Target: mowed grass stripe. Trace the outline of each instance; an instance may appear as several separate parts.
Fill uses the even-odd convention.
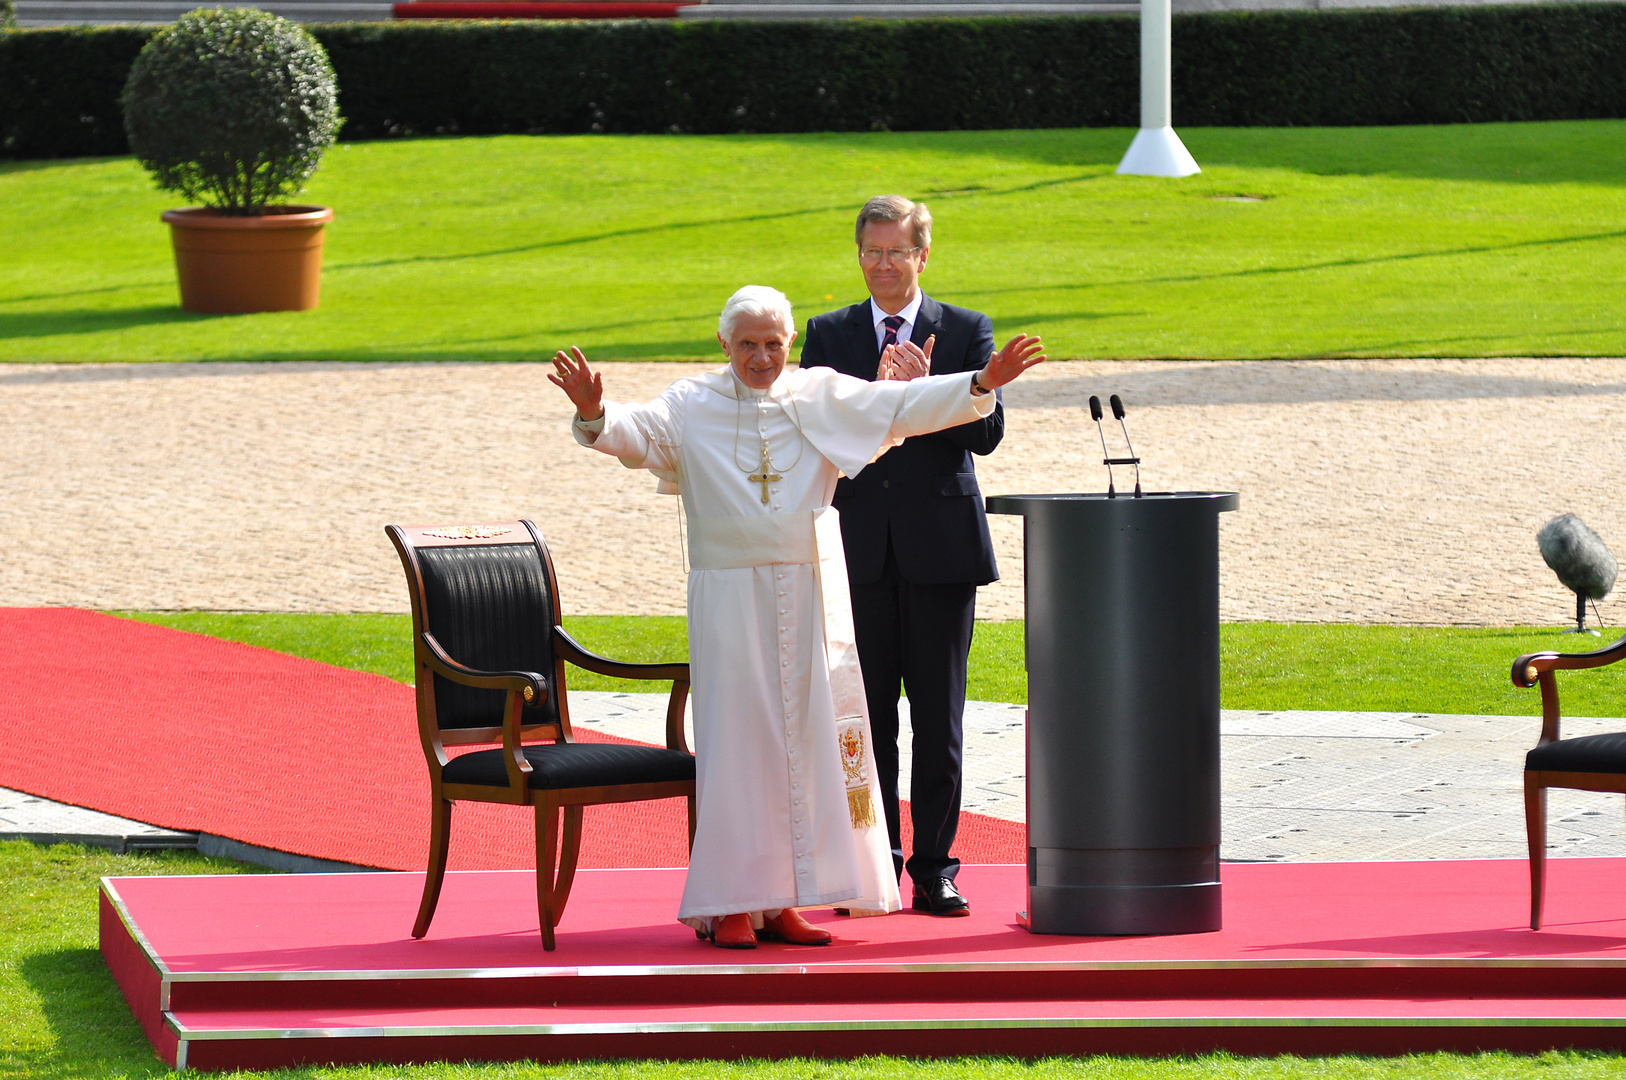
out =
[[[1116,129],[690,137],[612,136],[450,138],[344,144],[332,150],[303,199],[334,206],[321,308],[312,312],[205,318],[179,312],[162,210],[174,204],[130,159],[0,163],[0,228],[8,248],[0,267],[0,360],[386,359],[535,359],[573,342],[600,359],[714,356],[715,316],[727,294],[746,282],[784,288],[804,317],[862,297],[850,226],[865,197],[894,190],[929,201],[938,223],[924,287],[939,298],[991,312],[999,333],[1042,332],[1054,358],[1576,355],[1626,355],[1626,120],[1432,127],[1315,129],[1182,129],[1204,173],[1179,181],[1113,175],[1131,132]]]
[[[1614,636],[1578,638],[1551,628],[1455,628],[1257,623],[1231,623],[1221,627],[1222,706],[1230,709],[1371,711],[1540,716],[1539,694],[1511,686],[1511,662],[1521,653],[1542,650],[1573,652],[1597,648]],[[413,679],[410,628],[407,615],[174,612],[119,612],[130,618],[264,647],[410,683]],[[614,658],[638,662],[681,660],[687,657],[686,624],[682,617],[578,616],[565,618],[567,630],[590,648]],[[1026,703],[1023,622],[978,622],[969,669],[969,699]],[[1567,715],[1626,717],[1626,670],[1608,669],[1559,675],[1563,706]],[[643,692],[659,689],[647,683],[610,679],[574,668],[568,674],[571,688]]]

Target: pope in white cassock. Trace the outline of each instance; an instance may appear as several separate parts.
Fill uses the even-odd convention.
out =
[[[875,771],[836,511],[830,505],[838,476],[854,476],[880,453],[908,437],[967,423],[994,410],[994,390],[1043,360],[1038,338],[1017,336],[977,371],[902,381],[903,358],[887,350],[877,382],[868,382],[824,368],[784,371],[795,334],[790,303],[777,289],[749,285],[730,297],[718,324],[728,367],[676,382],[652,402],[629,406],[603,400],[602,381],[578,348],[555,355],[553,380],[578,407],[573,429],[577,441],[658,476],[662,492],[681,492],[689,532],[688,622],[697,776],[698,822],[678,918],[721,947],[754,948],[758,939],[827,945],[832,935],[807,923],[796,908],[839,904],[858,914],[884,914],[901,908]]]

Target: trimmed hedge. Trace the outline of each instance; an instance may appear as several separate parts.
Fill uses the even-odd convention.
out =
[[[350,139],[410,133],[583,132],[771,132],[837,130],[928,130],[1113,124],[1136,106],[1138,27],[1132,20],[1059,19],[773,22],[484,23],[455,28],[442,24],[356,24],[323,28],[320,35],[336,66]],[[927,57],[954,57],[954,63],[930,63]]]
[[[13,0],[0,0],[0,29],[7,29],[16,27],[15,10]]]
[[[338,72],[346,140],[449,133],[682,132],[702,133],[1134,126],[1138,121],[1138,19],[1130,16],[896,21],[396,22],[313,26]],[[1174,21],[1174,103],[1177,124],[1243,126],[1395,124],[1626,117],[1626,3],[1579,3],[1560,5],[1230,13],[1177,16]],[[116,99],[131,62],[152,30],[133,28],[25,30],[0,36],[0,156],[46,157],[126,153]]]
[[[77,28],[16,30],[0,34],[0,156],[23,158],[42,158],[123,154],[128,152],[119,99],[132,63],[155,29],[144,27]]]

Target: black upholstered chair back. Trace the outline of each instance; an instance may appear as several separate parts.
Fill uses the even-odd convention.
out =
[[[691,847],[696,820],[696,764],[683,736],[691,673],[686,662],[647,664],[621,662],[591,652],[573,640],[560,623],[557,580],[545,542],[532,521],[425,527],[388,525],[384,529],[402,560],[412,605],[417,725],[430,780],[432,813],[428,865],[413,938],[428,932],[445,876],[453,803],[463,801],[534,807],[539,926],[545,950],[555,948],[555,931],[568,900],[581,846],[583,806],[679,797],[687,799]],[[563,673],[566,664],[605,676],[670,682],[665,747],[573,741]],[[447,754],[454,747],[469,747],[466,753]]]
[[[522,532],[523,542],[418,547],[416,555],[423,583],[422,612],[424,626],[456,662],[482,671],[534,671],[554,679],[555,667],[552,633],[555,617],[553,582],[538,545]],[[502,725],[505,691],[461,686],[437,674],[433,676],[436,718],[442,729],[497,727]],[[538,705],[525,707],[522,722],[525,726],[558,722],[558,687]]]

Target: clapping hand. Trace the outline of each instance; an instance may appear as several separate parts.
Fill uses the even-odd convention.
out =
[[[1040,337],[1020,334],[1011,339],[1002,349],[992,355],[986,365],[974,378],[983,388],[991,390],[1009,383],[1030,368],[1046,360],[1046,356],[1040,351],[1042,344]]]
[[[578,347],[572,346],[569,354],[563,351],[556,353],[553,362],[557,374],[550,373],[547,377],[555,385],[561,388],[575,405],[578,413],[584,421],[594,421],[603,416],[602,397],[602,375],[591,370],[584,355]]]
[[[901,342],[887,346],[882,355],[876,381],[907,381],[930,374],[930,361],[935,342],[935,334],[927,339],[923,348],[911,342]]]

